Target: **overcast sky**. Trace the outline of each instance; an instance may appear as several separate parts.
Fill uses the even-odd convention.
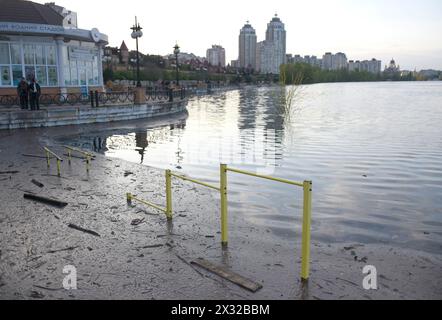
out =
[[[144,53],[165,55],[172,52],[172,48],[177,40],[183,52],[192,52],[200,56],[205,56],[206,49],[213,44],[220,44],[225,48],[228,62],[238,57],[238,32],[248,19],[257,31],[258,41],[264,40],[266,26],[276,12],[285,24],[287,32],[287,53],[322,56],[324,52],[345,52],[348,58],[356,60],[376,58],[382,60],[384,66],[393,56],[403,69],[422,69],[431,68],[442,69],[442,0],[265,0],[176,0],[154,1],[126,0],[52,0],[58,4],[78,13],[79,28],[90,29],[95,27],[109,36],[110,45],[119,46],[124,39],[130,49],[135,49],[135,41],[130,38],[131,28],[136,14],[144,30],[144,35],[140,42],[140,50]],[[34,0],[40,3],[49,2],[44,0]]]

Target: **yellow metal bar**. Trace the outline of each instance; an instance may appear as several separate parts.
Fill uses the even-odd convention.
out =
[[[63,160],[57,155],[46,147],[44,147],[45,152],[46,150],[47,155],[48,153],[55,157],[57,159],[61,161]]]
[[[171,170],[166,170],[165,175],[166,173],[166,215],[168,220],[172,220],[173,218],[172,199],[172,175]]]
[[[49,169],[50,166],[50,155],[48,151],[48,150],[45,149],[45,151],[47,159],[47,165]]]
[[[57,161],[57,172],[59,178],[61,175],[61,162],[58,158]]]
[[[302,243],[302,267],[301,276],[302,280],[306,281],[309,279],[310,267],[310,253],[311,231],[311,220],[312,198],[312,191],[313,185],[311,181],[305,181],[303,184],[304,194],[303,217]]]
[[[129,204],[134,200],[146,205],[150,207],[152,207],[162,212],[166,213],[167,210],[159,206],[147,201],[139,199],[133,196],[132,194],[128,193],[127,194],[127,199]]]
[[[210,188],[215,190],[220,191],[220,188],[217,187],[200,181],[186,177],[181,175],[176,175],[178,174],[171,173],[171,176],[181,179],[185,181],[193,182],[193,183]]]
[[[86,152],[77,148],[72,147],[68,146],[64,146],[64,148],[68,149],[68,150],[77,152],[83,154],[85,156],[93,157],[93,154],[92,154],[88,152]]]
[[[220,168],[220,184],[221,206],[221,227],[222,245],[227,247],[228,243],[228,202],[227,193],[228,195],[227,186],[227,165],[221,163]]]
[[[86,157],[86,171],[89,172],[90,168],[90,157],[88,154]]]
[[[71,164],[72,157],[71,152],[70,148],[69,150],[68,148],[68,156],[69,164]]]
[[[242,174],[260,178],[273,181],[279,182],[283,183],[297,186],[302,187],[304,186],[303,183],[296,182],[284,179],[271,177],[271,176],[260,175],[247,171],[229,168],[227,168],[227,170],[232,172]]]

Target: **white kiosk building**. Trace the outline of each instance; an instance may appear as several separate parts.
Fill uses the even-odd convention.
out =
[[[108,43],[107,35],[100,33],[97,29],[85,30],[77,28],[76,14],[52,3],[48,3],[44,5],[25,0],[0,0],[0,95],[16,94],[16,86],[23,76],[29,81],[35,78],[42,88],[42,93],[68,93],[87,92],[91,90],[103,90],[102,56],[103,49]]]

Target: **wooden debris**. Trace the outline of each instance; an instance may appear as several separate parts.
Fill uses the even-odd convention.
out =
[[[221,277],[237,285],[250,291],[255,293],[263,287],[261,284],[257,283],[243,277],[242,276],[231,271],[215,265],[210,262],[200,258],[196,260],[191,262],[191,263],[200,267]]]
[[[141,219],[134,219],[131,223],[132,226],[137,226],[141,224],[145,221],[145,218]]]
[[[146,249],[155,248],[159,248],[165,246],[162,244],[157,244],[155,245],[150,245],[137,248],[140,249]]]
[[[0,174],[15,174],[19,173],[19,171],[0,171]]]
[[[31,180],[32,183],[40,188],[43,188],[44,186],[45,185],[41,183],[34,179]]]
[[[98,237],[102,237],[97,232],[82,228],[73,224],[69,224],[68,227],[76,230],[79,231],[93,235]]]
[[[61,201],[56,199],[52,199],[35,195],[27,193],[23,195],[25,199],[32,200],[43,203],[60,208],[63,208],[67,206],[69,204]]]
[[[47,253],[51,254],[59,252],[68,251],[72,251],[78,248],[78,246],[74,247],[69,247],[64,249],[54,250],[48,251]]]

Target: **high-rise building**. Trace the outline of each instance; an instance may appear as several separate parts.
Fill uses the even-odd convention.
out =
[[[213,66],[222,67],[226,67],[225,50],[222,46],[218,45],[212,45],[212,48],[208,48],[206,56],[208,62]]]
[[[333,62],[333,54],[330,52],[328,52],[324,54],[322,60],[322,69],[327,70],[332,70]]]
[[[332,70],[336,70],[345,69],[348,67],[348,61],[345,53],[339,52],[334,55],[333,54],[332,63]]]
[[[257,67],[262,73],[266,73],[279,74],[280,70],[280,66],[286,62],[286,35],[285,26],[276,14],[267,26],[266,37],[265,41],[261,42],[259,46],[257,55],[259,62]]]
[[[240,32],[239,41],[239,63],[241,68],[251,69],[255,70],[256,68],[257,39],[256,32],[249,22],[249,20],[243,27]]]
[[[361,61],[357,60],[357,61],[350,60],[348,63],[348,70],[351,71],[363,71],[377,74],[381,72],[381,61],[373,58],[372,60],[367,60]]]

